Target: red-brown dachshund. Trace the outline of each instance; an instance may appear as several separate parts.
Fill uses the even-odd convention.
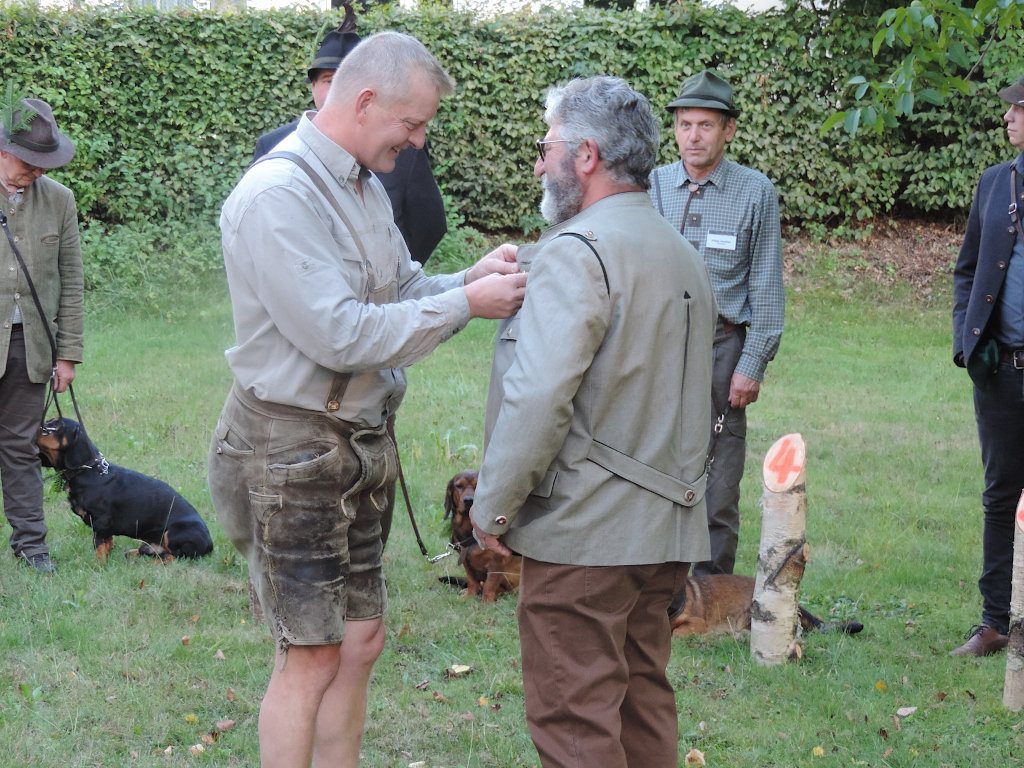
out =
[[[754,577],[727,574],[691,575],[687,577],[683,590],[675,598],[669,610],[673,636],[684,636],[697,634],[736,633],[751,628],[751,606],[755,582]],[[804,631],[840,632],[855,635],[863,629],[863,625],[857,621],[824,622],[799,605],[799,621]]]
[[[477,471],[465,470],[455,475],[448,483],[444,501],[445,519],[451,518],[451,545],[459,554],[459,559],[466,572],[466,595],[482,595],[485,602],[494,602],[499,595],[516,590],[519,584],[522,558],[517,555],[506,556],[481,548],[474,539],[472,522],[470,517],[477,481]]]

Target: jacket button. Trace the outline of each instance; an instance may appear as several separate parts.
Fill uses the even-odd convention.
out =
[[[1013,226],[1009,226],[1007,231],[1008,231],[1009,234],[1014,234],[1015,232],[1015,227]]]
[[[985,295],[985,299],[986,303],[993,303],[994,299],[995,298],[991,295]]]
[[[506,516],[502,515],[498,515],[494,520],[495,524],[500,525],[506,525],[508,521]]]
[[[981,330],[978,328],[974,328],[971,332],[973,336],[977,337],[981,335]]]
[[[331,400],[326,403],[326,410],[333,413],[339,410],[340,405],[339,401],[335,400]]]
[[[997,267],[1000,269],[1005,269],[1006,267],[1006,262],[1004,261],[1001,261],[997,262]]]

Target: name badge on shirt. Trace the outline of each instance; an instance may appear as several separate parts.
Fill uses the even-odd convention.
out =
[[[706,247],[710,248],[734,251],[736,250],[736,236],[733,234],[709,231],[706,240]]]

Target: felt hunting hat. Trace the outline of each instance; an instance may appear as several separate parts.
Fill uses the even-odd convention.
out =
[[[60,167],[68,163],[75,155],[75,145],[67,136],[60,132],[50,106],[42,100],[32,98],[22,99],[14,111],[12,124],[0,126],[0,151],[8,152],[28,164],[48,170]],[[22,125],[25,114],[32,114],[26,127]],[[21,130],[11,130],[20,126]]]
[[[1024,78],[1022,78],[1015,83],[998,91],[998,94],[1001,99],[1009,103],[1019,105],[1024,105]]]
[[[735,105],[732,98],[732,89],[729,83],[725,80],[714,70],[709,69],[703,71],[684,80],[681,85],[678,97],[668,105],[669,109],[688,107],[711,109],[721,111],[733,117],[739,116],[740,111]]]
[[[358,45],[361,40],[360,36],[355,32],[355,18],[350,7],[346,6],[346,17],[339,27],[327,33],[321,42],[320,46],[307,72],[307,81],[313,82],[318,70],[337,70],[344,58]]]

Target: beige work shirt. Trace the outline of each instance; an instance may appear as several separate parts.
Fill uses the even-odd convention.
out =
[[[371,427],[379,425],[398,408],[407,385],[402,368],[422,358],[469,323],[469,306],[463,289],[464,273],[427,277],[409,255],[382,185],[347,152],[327,137],[304,114],[295,133],[275,148],[299,154],[319,173],[349,219],[363,249],[358,248],[352,232],[303,170],[289,159],[272,159],[253,165],[223,205],[221,217],[222,245],[234,316],[236,343],[225,355],[238,383],[262,400],[323,412],[338,374],[352,374],[335,417]],[[357,191],[356,180],[361,179],[362,198]]]

